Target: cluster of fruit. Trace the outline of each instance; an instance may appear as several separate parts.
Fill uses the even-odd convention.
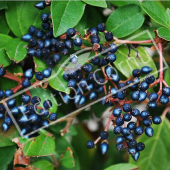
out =
[[[43,103],[43,108],[42,108],[38,106],[42,100],[37,96],[32,97],[31,95],[22,95],[22,105],[17,105],[17,101],[15,98],[11,98],[11,97],[14,93],[15,92],[11,89],[5,91],[1,90],[0,91],[0,99],[8,99],[9,96],[9,100],[4,100],[7,107],[4,106],[4,103],[0,105],[0,119],[5,120],[2,124],[2,128],[5,132],[9,129],[10,125],[14,122],[11,120],[10,113],[14,117],[16,122],[21,126],[21,134],[24,135],[37,129],[43,126],[48,126],[49,122],[50,121],[48,120],[53,121],[57,119],[57,114],[55,113],[51,113],[47,110],[52,107],[52,102],[49,100],[45,100]],[[25,88],[29,87],[31,84],[30,80],[32,79],[34,75],[32,69],[27,69],[24,73],[22,81],[22,87]],[[51,69],[47,68],[41,72],[37,72],[34,77],[38,80],[42,80],[51,76]],[[1,77],[5,76],[7,71],[6,71],[4,67],[0,67],[0,75]]]

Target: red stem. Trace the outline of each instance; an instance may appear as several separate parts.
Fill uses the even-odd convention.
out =
[[[15,93],[22,88],[22,85],[21,84],[17,86],[13,88],[12,87],[12,91]]]
[[[162,118],[164,119],[169,111],[170,110],[170,106],[166,108],[162,114]]]
[[[154,41],[150,40],[138,41],[122,40],[119,40],[121,39],[114,38],[115,42],[113,43],[117,43],[128,44],[142,44],[151,43]]]
[[[15,81],[21,83],[21,79],[20,79],[17,77],[13,75],[11,76],[12,75],[7,75],[7,74],[2,77],[7,78]]]

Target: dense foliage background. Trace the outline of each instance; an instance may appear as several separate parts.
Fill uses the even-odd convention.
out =
[[[50,126],[47,130],[53,135],[52,137],[44,130],[41,131],[37,141],[19,138],[20,141],[11,142],[16,137],[20,137],[14,126],[9,129],[6,133],[0,131],[0,170],[9,170],[13,169],[13,164],[17,163],[17,154],[23,149],[24,155],[28,156],[26,160],[22,159],[22,163],[29,169],[38,168],[42,170],[52,170],[57,168],[52,165],[59,165],[58,170],[65,170],[69,169],[76,170],[104,170],[102,169],[111,170],[128,170],[132,169],[151,170],[170,170],[170,147],[169,143],[170,139],[170,122],[166,117],[160,126],[153,125],[154,135],[151,139],[144,134],[136,140],[146,143],[146,147],[138,161],[134,162],[126,151],[120,152],[116,150],[115,143],[115,136],[111,130],[109,132],[109,150],[105,155],[101,155],[99,144],[95,149],[89,150],[85,147],[88,139],[95,140],[103,130],[108,118],[108,107],[97,103],[82,112],[78,115],[74,124],[70,126],[70,131],[63,136],[60,135],[60,130],[65,127],[65,122]],[[125,40],[129,38],[133,40],[147,40],[155,37],[155,35],[163,38],[165,47],[164,52],[164,57],[167,63],[170,63],[169,56],[170,49],[168,43],[170,40],[170,1],[145,1],[141,2],[135,1],[107,1],[103,0],[97,1],[87,1],[89,0],[77,1],[72,0],[70,1],[52,1],[51,8],[51,12],[53,24],[54,36],[57,37],[66,32],[68,28],[75,27],[82,35],[85,29],[92,27],[96,27],[99,23],[106,23],[107,29],[113,33],[115,37]],[[32,68],[36,71],[41,71],[48,67],[40,59],[27,56],[27,43],[21,40],[22,35],[26,34],[30,25],[41,28],[41,22],[40,17],[42,13],[49,13],[49,9],[39,10],[33,6],[36,2],[30,1],[14,1],[10,2],[0,1],[0,62],[6,69],[12,73],[23,73],[27,68]],[[123,66],[124,70],[121,70],[119,63],[125,60],[128,54],[128,50],[127,46],[121,45],[118,50],[115,65],[121,75],[122,79],[130,77],[132,73],[125,61]],[[146,45],[144,44],[136,47],[140,55],[145,60],[149,56],[154,57],[147,65],[154,67],[155,71],[159,68],[159,60],[157,51],[151,51],[152,44]],[[60,79],[65,86],[60,86],[60,83],[55,79],[50,80],[48,89],[33,89],[30,94],[37,95],[43,98],[43,94],[48,96],[54,89],[59,91],[66,92],[66,84],[59,74]],[[59,117],[61,117],[76,109],[72,103],[67,104],[52,110],[57,112]],[[0,88],[4,90],[14,87],[18,84],[8,79],[0,78]],[[165,107],[161,106],[150,111],[150,115],[161,115]],[[164,78],[169,86],[170,84],[170,70],[169,68],[164,71]],[[132,48],[131,57],[136,57],[136,53]],[[54,71],[58,71],[60,64],[54,68]],[[18,144],[21,149],[15,153]],[[157,86],[149,90],[153,91],[158,89]],[[132,63],[134,70],[137,66]],[[139,105],[140,109],[146,105]],[[64,56],[62,62],[68,57]],[[107,110],[106,115],[101,115]],[[139,65],[143,64],[139,61]],[[14,168],[18,170],[22,168]]]

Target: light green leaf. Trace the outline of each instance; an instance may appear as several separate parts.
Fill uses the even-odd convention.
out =
[[[159,1],[142,1],[141,5],[144,11],[153,19],[158,23],[168,28],[170,28],[170,24],[168,16],[165,9]]]
[[[165,69],[165,77],[164,78],[167,84],[170,86],[170,69],[169,67],[166,71]]]
[[[57,37],[61,35],[67,31],[67,29],[71,28],[76,26],[82,17],[84,12],[85,5],[84,2],[83,2],[79,0],[71,0],[67,1],[52,1],[51,8],[51,12],[53,24],[54,36]]]
[[[120,163],[122,164],[113,165],[103,170],[131,170],[139,168],[137,167],[139,166],[128,163]]]
[[[157,32],[159,37],[160,37],[168,41],[170,41],[170,29],[168,29],[164,27],[159,27],[161,28],[158,28]]]
[[[19,62],[23,60],[26,56],[27,55],[27,51],[26,46],[29,44],[26,42],[20,40],[22,39],[18,38],[15,38],[9,41],[8,42],[5,48],[6,52],[10,59],[18,63]]]
[[[7,3],[8,9],[5,11],[7,22],[10,28],[14,34],[18,37],[20,37],[28,32],[28,29],[31,25],[41,28],[41,22],[42,22],[40,18],[42,13],[49,13],[49,12],[48,8],[44,9],[45,10],[40,10],[34,7],[35,1],[11,1],[13,2],[8,1]]]
[[[159,170],[157,169],[164,170],[169,170],[170,168],[170,161],[169,163],[170,156],[170,152],[169,154],[170,147],[169,143],[170,139],[170,122],[165,118],[161,124],[159,125],[153,125],[152,128],[154,129],[154,133],[153,137],[150,138],[148,137],[144,134],[138,139],[138,142],[143,142],[145,145],[145,149],[141,152],[140,153],[140,157],[138,161],[136,162],[130,158],[130,163],[132,163],[140,167],[140,169],[145,170]]]
[[[12,162],[14,155],[16,147],[17,146],[10,146],[6,147],[0,147],[0,169],[3,170],[7,170],[9,164]]]
[[[5,1],[0,1],[0,10],[5,9],[7,9],[8,8]]]
[[[37,137],[31,140],[26,143],[25,144],[23,151],[25,156],[44,156],[53,154],[55,149],[55,144],[54,140],[51,136],[47,134],[47,131],[46,134],[44,134],[40,132],[40,135]]]
[[[8,25],[7,24],[4,11],[0,11],[0,22],[1,20],[0,29],[0,33],[4,34],[8,34],[10,30]]]
[[[107,4],[105,0],[99,0],[101,1],[95,0],[83,0],[84,2],[90,5],[95,6],[106,8],[107,6]]]
[[[2,63],[4,67],[5,67],[11,64],[12,62],[7,55],[5,51],[5,47],[8,41],[12,40],[12,38],[10,36],[2,34],[0,34],[0,41],[1,39],[0,44],[0,55],[1,59],[0,62],[0,66]]]
[[[35,168],[42,170],[54,170],[54,167],[49,161],[45,160],[41,160],[39,161],[38,161],[32,164]]]
[[[135,4],[139,5],[139,1],[138,0],[128,1],[111,1],[109,0],[109,2],[119,7],[122,6],[130,4]]]
[[[124,37],[132,33],[141,27],[144,21],[144,18],[141,12],[141,10],[140,6],[134,4],[130,4],[130,5],[123,6],[119,8],[112,12],[112,13],[109,17],[106,22],[107,30],[110,30],[115,36],[119,38]]]
[[[128,78],[129,77],[132,75],[132,71],[135,69],[139,68],[140,69],[144,66],[148,66],[152,68],[154,70],[150,73],[152,74],[156,77],[158,76],[158,72],[155,64],[152,58],[145,49],[146,48],[140,47],[136,48],[137,51],[138,49],[138,58],[136,55],[136,50],[135,52],[132,48],[131,50],[130,57],[128,57],[128,48],[124,46],[120,46],[122,47],[119,47],[117,52],[116,53],[117,59],[114,63],[114,64],[119,71],[126,77]]]

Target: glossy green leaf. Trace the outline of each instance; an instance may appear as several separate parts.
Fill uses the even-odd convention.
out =
[[[15,38],[9,41],[8,42],[5,48],[7,54],[10,59],[18,63],[19,62],[21,61],[26,57],[27,53],[27,48],[25,47],[29,44],[26,42],[20,40],[22,39],[18,38]]]
[[[160,37],[168,41],[170,41],[170,29],[168,29],[164,27],[159,27],[161,28],[158,28],[157,32],[159,37]]]
[[[0,147],[0,169],[3,170],[7,170],[8,166],[12,161],[14,157],[15,149],[16,151],[16,146],[9,146],[7,147]]]
[[[148,66],[152,68],[154,70],[150,73],[152,74],[156,77],[158,76],[158,72],[155,64],[152,58],[148,53],[145,48],[141,47],[136,48],[137,51],[138,49],[138,58],[136,54],[136,53],[132,48],[131,51],[130,56],[128,56],[128,48],[124,46],[120,46],[122,47],[119,47],[117,52],[116,53],[117,59],[114,63],[115,66],[124,76],[128,78],[129,77],[132,75],[132,71],[137,68],[141,69],[144,66]]]
[[[23,151],[25,156],[44,156],[53,154],[55,149],[55,144],[54,140],[51,136],[47,134],[47,131],[46,134],[40,132],[40,135],[37,137],[31,140],[26,143],[25,143]]]
[[[119,164],[113,165],[105,169],[106,170],[131,170],[139,168],[137,167],[139,166],[128,163],[123,163]]]
[[[19,134],[17,130],[14,125],[12,125],[7,132],[4,132],[1,128],[0,131],[0,147],[10,146],[14,145],[14,142],[13,144],[12,139],[19,136]],[[2,125],[2,120],[1,123]]]
[[[148,137],[144,134],[138,139],[138,142],[143,142],[145,145],[145,149],[141,152],[140,153],[140,157],[138,161],[136,162],[130,158],[130,163],[132,163],[140,167],[140,169],[149,170],[159,170],[157,169],[164,170],[169,170],[170,168],[170,161],[169,163],[170,155],[170,151],[169,153],[170,147],[169,143],[170,139],[170,121],[165,118],[163,122],[159,125],[153,125],[152,128],[154,129],[154,133],[153,137],[150,138]]]
[[[11,1],[13,2],[8,1],[7,4],[8,8],[6,11],[6,16],[7,22],[10,28],[14,34],[18,37],[20,37],[28,32],[28,27],[29,29],[30,25],[37,26],[35,27],[41,28],[41,22],[42,22],[40,18],[42,13],[49,13],[49,12],[48,8],[44,9],[45,10],[40,10],[34,7],[35,1]]]
[[[119,7],[130,4],[135,4],[139,5],[140,4],[138,0],[128,1],[111,1],[109,0],[109,2]]]
[[[164,78],[167,84],[170,86],[170,68],[169,68],[165,70],[165,77]]]
[[[148,1],[144,0],[146,1],[142,1],[141,5],[144,11],[153,19],[158,23],[168,28],[170,28],[170,22],[167,14],[165,9],[159,1]]]
[[[0,10],[5,9],[7,9],[8,8],[5,1],[0,1]]]
[[[12,62],[7,55],[5,51],[5,47],[8,41],[12,40],[12,38],[10,36],[2,34],[0,34],[0,41],[1,39],[0,44],[0,55],[1,59],[0,62],[0,66],[2,63],[4,67],[5,67],[11,64]]]
[[[0,29],[0,34],[8,34],[10,30],[9,26],[7,24],[4,11],[0,11],[0,22],[1,20]]]
[[[47,88],[45,89],[41,88],[38,88],[34,89],[34,88],[30,90],[32,97],[36,96],[40,97],[41,101],[42,102],[38,105],[43,108],[44,108],[43,106],[43,102],[46,100],[50,100],[52,103],[52,107],[48,110],[51,112],[56,113],[57,111],[57,109],[58,105],[57,107],[57,102],[55,98],[51,96],[53,95],[53,94],[51,90]]]
[[[38,161],[32,164],[33,166],[34,167],[41,170],[54,170],[54,167],[49,161],[45,160],[42,160]]]
[[[95,6],[106,8],[107,6],[107,4],[105,0],[99,0],[101,1],[95,0],[83,0],[84,2],[90,5]]]
[[[61,35],[67,31],[67,29],[71,28],[76,26],[82,17],[84,12],[85,7],[85,3],[79,0],[70,0],[68,1],[52,1],[51,8],[51,12],[53,24],[54,36],[57,37]]]
[[[68,147],[65,153],[65,154],[62,155],[60,159],[62,165],[67,168],[73,168],[75,165],[75,163],[73,155],[73,151]]]
[[[141,12],[141,10],[140,6],[133,4],[129,5],[123,6],[119,8],[118,8],[114,11],[112,13],[108,18],[106,22],[107,30],[112,31],[115,36],[119,38],[124,37],[132,33],[141,27],[144,21],[144,18]]]

